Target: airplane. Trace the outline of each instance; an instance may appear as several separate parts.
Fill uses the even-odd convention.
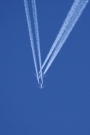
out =
[[[41,86],[37,86],[41,89],[42,89],[46,86],[42,86],[44,85],[40,83],[39,85]]]
[[[38,83],[41,82],[39,83],[43,84],[43,78],[42,80],[39,74],[38,79]],[[33,74],[36,78],[37,80],[37,75],[35,74]]]
[[[47,75],[42,75],[42,77],[47,77]],[[39,77],[40,79],[40,75],[39,73]]]

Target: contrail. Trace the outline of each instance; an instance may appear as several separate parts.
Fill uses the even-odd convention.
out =
[[[62,35],[62,34],[66,28],[67,24],[68,26],[69,20],[70,20],[72,16],[75,11],[75,10],[78,5],[80,1],[81,0],[75,0],[66,18],[60,30],[59,31],[59,32],[50,50],[42,66],[42,70],[48,61],[56,46],[59,40]],[[41,72],[40,70],[39,74]]]
[[[74,27],[80,16],[86,6],[89,1],[90,0],[80,0],[79,4],[78,5],[73,13],[72,17],[70,18],[69,22],[66,27],[66,28],[62,34],[61,38],[59,40],[53,53],[44,71],[44,75],[46,73],[54,60],[59,52],[61,48],[65,42],[68,37],[70,33]]]
[[[31,42],[31,46],[33,57],[34,63],[36,74],[37,80],[39,84],[38,70],[37,65],[37,64],[35,51],[34,44],[33,33],[32,32],[31,21],[29,13],[28,1],[26,0],[24,0],[24,4],[26,17],[27,21],[28,28],[30,41]]]
[[[42,70],[41,66],[42,66],[41,60],[41,56],[40,45],[39,30],[38,25],[37,13],[36,2],[35,0],[32,0],[32,4],[33,16],[34,21],[35,33],[36,39],[37,49],[39,62],[39,65],[41,73],[40,74],[41,82],[43,85],[43,81]]]

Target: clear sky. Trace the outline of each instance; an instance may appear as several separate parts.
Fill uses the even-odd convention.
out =
[[[35,72],[32,55],[28,32],[23,0],[0,0],[0,135],[90,135],[90,17],[90,2],[89,2],[79,20],[75,26],[69,37],[65,43],[57,57],[48,71],[44,80],[45,89],[40,90],[38,86],[35,76],[34,77]],[[66,16],[74,0],[36,0],[37,4],[38,16],[39,27],[41,47],[42,60],[43,62],[52,44],[55,39],[58,32],[61,27]],[[30,13],[31,11],[31,0],[29,0]]]

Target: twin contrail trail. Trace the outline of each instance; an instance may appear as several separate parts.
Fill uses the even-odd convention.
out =
[[[50,51],[49,56],[52,52],[53,50],[53,53],[45,69],[43,74],[45,74],[47,72],[51,65],[54,60],[59,52],[61,48],[65,42],[68,37],[70,33],[74,27],[80,16],[82,12],[86,6],[89,1],[90,0],[78,0],[74,1],[77,2],[76,6],[74,10],[73,9],[73,5],[70,11],[70,13],[72,9],[73,10],[73,12],[69,19],[68,19],[69,21],[67,24],[67,20],[64,25],[65,25],[65,30],[63,27],[64,30],[61,29],[61,30],[60,34],[59,32],[60,36],[59,40],[60,41],[56,40],[58,42],[54,48],[54,52],[53,49]],[[68,15],[67,19],[68,17],[69,17]]]
[[[34,0],[32,0],[32,7],[33,15],[34,25],[35,33],[36,43],[38,59],[40,71],[38,73],[38,68],[37,63],[35,47],[34,42],[33,34],[32,29],[31,20],[29,12],[28,1],[26,0],[24,0],[24,4],[26,16],[28,28],[30,41],[31,45],[32,52],[34,63],[38,84],[40,84],[40,88],[42,89],[43,88],[42,84],[43,86],[43,75],[45,75],[48,70],[55,59],[57,55],[61,49],[69,35],[73,29],[75,25],[83,11],[89,1],[90,0],[74,0],[74,2],[69,12],[68,13],[66,18],[53,44],[42,66],[42,62],[41,59],[40,42],[39,34],[38,21],[37,14],[36,1]],[[43,73],[42,72],[42,71],[44,67],[46,67]]]
[[[39,32],[38,24],[37,11],[36,4],[35,0],[32,0],[32,4],[33,16],[34,21],[35,33],[36,38],[37,50],[39,63],[40,71],[41,71],[40,76],[41,82],[43,85],[43,80],[42,71],[42,67],[41,69],[42,65],[41,58],[40,43]]]
[[[60,30],[51,48],[42,66],[42,70],[48,61],[56,46],[59,40],[63,33],[66,28],[66,27],[68,24],[72,16],[75,11],[76,8],[80,1],[81,0],[76,0],[73,4],[64,22],[63,25]]]
[[[37,80],[39,84],[38,70],[37,65],[37,64],[35,51],[34,42],[33,35],[32,31],[31,20],[29,12],[28,1],[26,0],[24,0],[24,4],[26,16],[28,28],[30,41],[31,45],[32,52],[34,63],[36,74]]]

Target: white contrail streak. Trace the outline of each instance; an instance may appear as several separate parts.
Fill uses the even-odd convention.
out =
[[[29,13],[28,1],[26,0],[24,0],[24,4],[26,17],[27,21],[28,28],[30,41],[31,42],[31,46],[33,57],[34,63],[36,74],[37,80],[39,84],[38,70],[37,65],[37,64],[35,51],[34,44],[33,36],[31,24],[31,21]]]
[[[70,20],[72,16],[75,11],[75,10],[78,5],[80,1],[81,0],[75,0],[66,18],[60,30],[59,31],[59,32],[50,50],[42,66],[42,70],[48,61],[56,46],[59,40],[62,35],[62,34],[66,28],[67,24],[68,26],[69,20]],[[41,72],[40,70],[39,74]]]
[[[32,4],[33,16],[34,21],[35,33],[36,39],[37,49],[39,62],[39,65],[41,73],[40,74],[41,82],[43,85],[43,81],[42,70],[41,66],[42,66],[41,60],[41,56],[40,45],[39,30],[38,25],[37,10],[36,5],[36,1],[34,0],[32,0]]]
[[[47,65],[47,66],[44,71],[44,75],[48,70],[49,68],[56,57],[60,50],[63,45],[68,37],[70,33],[74,27],[80,16],[82,12],[86,6],[89,1],[90,0],[80,0],[79,4],[78,5],[73,13],[72,17],[70,18],[69,22],[66,27],[66,28],[62,34],[61,38],[59,39],[58,44],[57,44],[53,53]]]

